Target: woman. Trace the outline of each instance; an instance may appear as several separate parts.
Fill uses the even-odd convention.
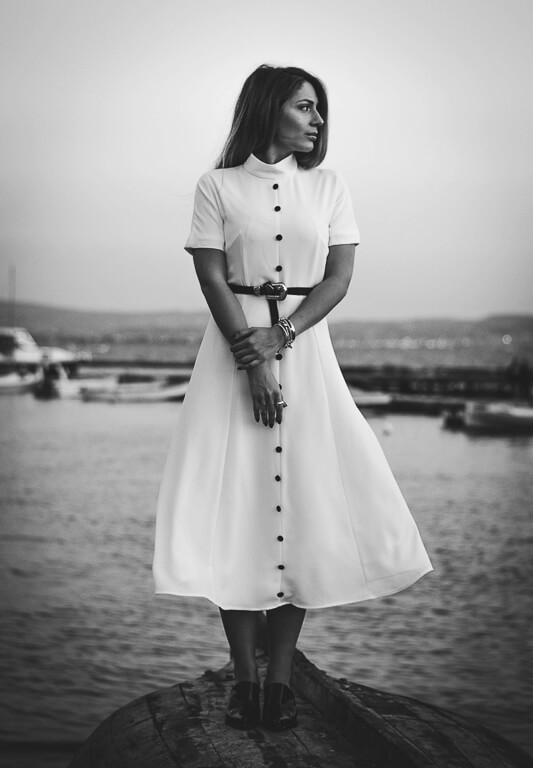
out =
[[[346,293],[352,274],[355,248],[359,237],[346,184],[334,171],[319,169],[327,148],[327,97],[321,81],[302,69],[261,66],[248,77],[237,102],[232,128],[217,167],[200,178],[196,192],[192,228],[185,249],[192,254],[197,275],[212,315],[201,346],[167,460],[158,502],[154,572],[157,593],[205,596],[218,606],[234,660],[235,680],[226,712],[226,724],[243,729],[260,723],[259,680],[254,652],[258,612],[265,610],[270,654],[264,689],[263,724],[275,730],[296,726],[296,708],[290,685],[291,661],[306,609],[352,603],[400,591],[432,569],[416,527],[375,436],[353,402],[334,355],[325,318]]]

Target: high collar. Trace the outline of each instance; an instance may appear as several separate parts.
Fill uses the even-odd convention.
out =
[[[252,153],[245,162],[243,168],[249,173],[255,176],[268,179],[291,174],[298,169],[298,164],[294,154],[290,155],[276,163],[271,164],[263,162]]]

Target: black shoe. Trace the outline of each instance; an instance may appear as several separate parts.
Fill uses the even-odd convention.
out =
[[[245,730],[256,727],[260,722],[260,707],[259,700],[260,688],[258,683],[244,681],[238,683],[232,688],[225,715],[225,724],[241,730]]]
[[[264,685],[263,725],[268,729],[278,731],[293,728],[297,725],[297,715],[295,698],[290,688],[282,683],[273,683]]]

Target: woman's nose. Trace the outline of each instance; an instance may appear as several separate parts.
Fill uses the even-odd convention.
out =
[[[313,119],[312,121],[313,125],[321,126],[325,123],[319,112],[315,110]]]

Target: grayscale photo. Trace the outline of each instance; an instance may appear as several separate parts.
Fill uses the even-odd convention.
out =
[[[1,234],[0,271],[0,768],[533,768],[531,641],[533,626],[533,267],[529,230],[533,198],[532,5],[524,1],[333,0],[326,4],[148,0],[0,0]]]

